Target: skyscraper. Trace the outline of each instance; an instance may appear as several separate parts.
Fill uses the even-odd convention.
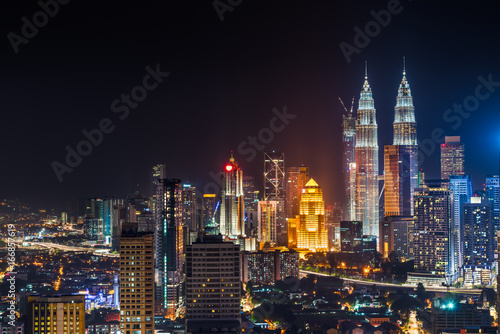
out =
[[[180,287],[183,279],[182,269],[183,265],[183,247],[182,202],[182,185],[180,179],[159,179],[157,185],[155,215],[156,226],[155,235],[155,249],[156,253],[155,262],[156,298],[168,318],[175,318],[178,307],[181,301]]]
[[[463,233],[464,229],[463,222],[461,218],[464,204],[469,202],[472,195],[472,181],[470,175],[449,175],[449,188],[452,199],[451,206],[451,213],[452,233],[450,237],[451,245],[454,256],[451,258],[454,260],[453,267],[459,269],[464,265],[464,246]]]
[[[201,231],[203,229],[201,221],[202,217],[202,205],[201,194],[199,190],[194,186],[188,183],[182,184],[183,221],[183,225],[188,227],[190,231],[195,232]]]
[[[492,205],[493,214],[492,212],[493,219],[493,223],[495,231],[500,231],[500,178],[497,174],[497,176],[490,176],[486,178],[485,191],[486,197]]]
[[[410,156],[413,152],[413,147],[405,145],[386,145],[384,148],[385,191],[384,202],[385,216],[411,216],[413,211],[411,182],[410,171],[411,169],[409,164]]]
[[[277,241],[280,245],[286,245],[287,241],[287,225],[285,207],[286,192],[285,173],[285,153],[272,151],[273,152],[263,152],[264,162],[264,190],[263,199],[267,201],[277,201],[276,225]]]
[[[373,235],[378,237],[379,230],[378,226],[379,222],[379,192],[378,179],[379,171],[378,140],[376,116],[376,112],[372,95],[372,91],[368,82],[368,77],[365,67],[365,80],[360,95],[356,125],[356,144],[355,149],[356,171],[356,220],[363,221],[363,232],[368,235]]]
[[[244,208],[243,175],[243,171],[242,170],[231,154],[231,157],[228,164],[225,165],[222,182],[220,213],[220,233],[225,236],[234,237],[246,234],[245,233]]]
[[[103,230],[104,238],[106,245],[111,243],[112,236],[117,234],[117,231],[114,231],[114,229],[119,228],[120,208],[121,209],[125,207],[125,200],[116,198],[107,198],[102,201],[103,205]]]
[[[430,187],[426,188],[417,188],[414,199],[415,203],[414,247],[415,261],[415,269],[417,273],[425,274],[427,281],[420,277],[420,281],[431,283],[439,283],[443,282],[452,283],[455,281],[457,272],[453,266],[454,260],[452,259],[453,253],[450,248],[451,244],[450,240],[452,232],[451,217],[451,206],[450,191],[445,188]]]
[[[269,243],[273,245],[277,243],[277,210],[278,202],[274,201],[258,201],[258,241],[262,243]]]
[[[216,221],[217,223],[216,208],[218,202],[216,194],[203,194],[203,209],[202,213],[203,229],[209,234],[216,234]]]
[[[292,218],[300,214],[300,199],[302,192],[302,190],[309,179],[309,167],[288,167],[286,170],[286,218]]]
[[[130,224],[124,224],[120,240],[120,322],[121,332],[125,334],[150,334],[154,333],[154,234],[150,232],[137,232],[137,224],[128,223]]]
[[[312,251],[326,251],[328,248],[328,234],[325,225],[325,203],[324,205],[322,190],[316,182],[311,178],[305,186],[301,197],[300,206],[300,219],[297,228],[297,247],[300,249],[308,249]]]
[[[480,197],[471,197],[469,202],[463,204],[461,217],[463,229],[463,249],[464,265],[469,266],[492,266],[494,260],[495,248],[495,232],[492,219],[492,207],[489,201]]]
[[[241,288],[240,277],[240,254],[239,247],[231,242],[223,242],[221,236],[205,236],[203,241],[198,241],[186,247],[186,333],[208,333],[216,329],[217,333],[224,327],[228,333],[239,332],[241,326],[240,303],[240,292]]]
[[[441,179],[448,179],[450,175],[465,175],[464,166],[464,144],[460,143],[460,136],[445,136],[445,143],[441,145]]]
[[[363,231],[362,222],[356,221],[340,221],[340,244],[342,252],[353,252],[361,249],[362,245]]]
[[[355,177],[353,177],[353,173],[355,173],[355,156],[356,134],[356,122],[353,116],[352,109],[343,115],[343,121],[342,125],[343,131],[343,165],[344,181],[345,197],[346,201],[344,207],[344,220],[348,220],[355,219],[356,212],[355,209]]]
[[[263,152],[264,158],[264,200],[274,200],[277,198],[285,198],[285,154],[282,152],[277,153],[273,151],[274,152]]]
[[[259,192],[256,188],[253,176],[244,175],[243,178],[244,204],[245,211],[245,215],[246,235],[255,235],[255,231],[257,228],[258,221],[257,210],[259,198]]]

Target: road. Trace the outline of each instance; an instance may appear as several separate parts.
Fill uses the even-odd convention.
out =
[[[416,286],[406,285],[407,284],[401,285],[388,283],[374,282],[361,280],[357,279],[347,278],[341,278],[345,281],[365,285],[376,285],[381,287],[400,288],[416,288]],[[478,289],[460,288],[456,288],[450,287],[449,290],[451,292],[465,294],[481,294],[482,290]],[[448,292],[448,287],[425,286],[426,291],[441,292]],[[313,271],[300,270],[300,275],[304,276],[308,274],[312,274],[320,276],[329,276],[331,275],[312,272]]]
[[[70,246],[52,243],[38,242],[30,242],[29,244],[32,246],[38,246],[45,247],[51,249],[59,249],[63,251],[72,252],[91,252],[95,255],[102,256],[119,257],[119,254],[115,254],[109,253],[109,250],[103,249],[98,249],[91,247],[80,247]],[[13,241],[18,243],[22,243],[22,241]]]
[[[410,316],[408,326],[408,333],[411,334],[418,334],[420,333],[419,326],[416,315],[416,312],[414,311],[413,310],[410,314]]]

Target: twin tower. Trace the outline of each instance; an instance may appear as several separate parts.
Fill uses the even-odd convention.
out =
[[[375,106],[365,64],[365,75],[364,82],[360,95],[356,119],[353,118],[352,111],[343,116],[344,171],[347,205],[345,219],[363,222],[363,235],[379,236],[379,223],[381,218],[380,207],[384,205],[384,216],[409,216],[413,214],[413,191],[418,185],[418,148],[416,130],[415,114],[411,92],[404,67],[402,80],[398,90],[393,126],[393,145],[384,146],[384,176],[379,175],[379,154],[378,137]],[[385,203],[379,203],[383,189],[385,193]],[[382,187],[379,181],[385,181]]]

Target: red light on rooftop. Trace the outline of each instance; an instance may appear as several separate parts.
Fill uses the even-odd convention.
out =
[[[228,166],[227,164],[225,168],[227,172],[232,171],[233,167],[232,165],[228,164]]]

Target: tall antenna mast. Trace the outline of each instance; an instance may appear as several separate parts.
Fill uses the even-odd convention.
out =
[[[340,95],[338,98],[342,105],[346,113],[349,113],[342,100],[340,97]],[[351,111],[352,113],[352,109],[351,107]]]

